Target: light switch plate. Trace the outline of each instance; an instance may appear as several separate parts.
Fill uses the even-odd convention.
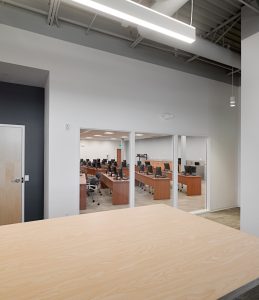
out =
[[[27,182],[29,182],[29,175],[25,175],[24,181]]]

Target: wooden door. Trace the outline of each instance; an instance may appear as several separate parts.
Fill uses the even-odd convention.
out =
[[[121,153],[121,149],[117,149],[117,163],[119,167],[122,161]]]
[[[0,225],[18,223],[23,221],[23,174],[24,152],[24,126],[0,125]]]

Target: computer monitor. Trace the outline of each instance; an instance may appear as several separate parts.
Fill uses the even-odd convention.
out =
[[[99,164],[101,160],[98,158],[97,161]]]
[[[156,167],[155,172],[155,176],[157,177],[162,176],[162,168],[160,167]]]
[[[116,175],[117,175],[117,170],[116,166],[113,166],[112,169],[112,173]]]
[[[122,165],[122,167],[127,167],[127,165],[126,160],[123,160]]]
[[[185,174],[194,175],[196,174],[196,167],[194,166],[184,166],[185,172]]]
[[[148,165],[147,168],[147,174],[153,174],[153,167],[150,165]]]
[[[123,169],[121,167],[119,170],[119,176],[122,180],[123,178]]]
[[[196,175],[196,168],[197,170],[196,166],[191,166],[191,175]]]
[[[150,165],[150,161],[145,161],[145,165],[148,166]]]
[[[195,166],[199,166],[200,164],[201,163],[196,161],[195,164]]]
[[[141,172],[144,172],[145,171],[145,167],[144,164],[141,164],[139,168],[140,173]]]
[[[165,170],[170,171],[170,164],[168,163],[164,163],[164,166]]]

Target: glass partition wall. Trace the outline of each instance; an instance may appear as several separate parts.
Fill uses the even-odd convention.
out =
[[[80,129],[80,204],[80,213],[82,214],[125,208],[129,207],[129,172],[128,163],[126,159],[127,154],[126,153],[125,142],[129,136],[128,132],[104,130]]]
[[[181,136],[174,136],[166,134],[159,134],[138,132],[134,133],[120,131],[80,129],[80,213],[87,213],[145,205],[164,204],[175,207],[188,212],[206,210],[207,204],[206,192],[207,188],[207,138],[203,137]],[[130,172],[134,173],[135,181],[130,181]],[[179,179],[174,182],[174,174]],[[133,163],[130,165],[131,158]]]
[[[173,138],[171,135],[163,134],[158,134],[137,132],[135,140],[135,206],[141,206],[159,204],[173,205],[172,197],[173,198],[172,186],[173,172]]]
[[[206,209],[207,205],[207,198],[206,194],[207,186],[207,138],[205,137],[183,136],[179,136],[178,143],[178,170],[179,174],[178,179],[178,208],[185,211],[189,212],[198,211]]]

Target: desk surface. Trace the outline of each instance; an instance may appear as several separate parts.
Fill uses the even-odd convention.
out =
[[[136,171],[135,173],[145,177],[150,178],[156,180],[167,180],[165,181],[171,180],[167,177],[156,177],[154,176],[156,175],[152,174],[147,175],[146,173],[142,172],[138,172]]]
[[[116,177],[109,176],[108,174],[103,174],[101,175],[107,178],[114,183],[125,183],[125,182],[129,183],[129,180],[127,179],[122,179],[124,180],[118,179],[120,180],[116,179]]]
[[[259,239],[245,234],[233,229],[164,205],[154,205],[129,209],[124,209],[97,213],[0,227],[1,242],[0,247],[0,299],[27,299],[75,299],[116,300],[192,299],[216,299],[259,277]]]

